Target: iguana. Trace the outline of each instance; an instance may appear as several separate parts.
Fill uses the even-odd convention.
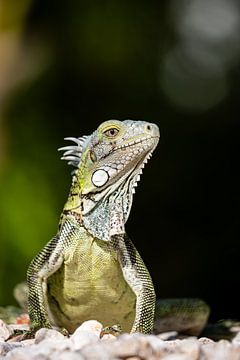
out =
[[[148,333],[152,332],[155,318],[155,330],[160,329],[164,325],[167,330],[181,323],[183,328],[188,329],[193,333],[199,332],[205,324],[209,311],[207,305],[200,300],[189,301],[184,299],[164,302],[158,301],[155,311],[156,296],[151,277],[141,257],[126,233],[125,226],[132,206],[133,196],[143,168],[157,146],[160,136],[158,126],[149,122],[128,120],[122,121],[110,120],[102,123],[91,135],[78,138],[65,138],[74,142],[74,145],[61,148],[64,152],[62,159],[66,160],[77,169],[73,172],[71,189],[62,213],[57,234],[40,252],[31,263],[27,272],[27,279],[29,291],[29,311],[32,333],[42,327],[50,328],[55,324],[71,333],[85,320],[96,319],[106,327],[119,324],[124,332],[137,332]]]

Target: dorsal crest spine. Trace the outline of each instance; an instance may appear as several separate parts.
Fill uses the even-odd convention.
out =
[[[58,151],[64,151],[63,155],[60,160],[67,160],[69,165],[73,165],[73,166],[78,168],[80,164],[84,148],[87,141],[90,137],[91,136],[83,136],[78,138],[72,137],[67,137],[63,139],[65,140],[72,141],[77,145],[72,145],[59,148]]]

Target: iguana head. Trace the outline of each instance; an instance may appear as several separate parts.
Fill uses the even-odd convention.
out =
[[[86,216],[90,212],[104,201],[109,203],[113,197],[120,199],[123,205],[125,221],[128,217],[132,202],[132,195],[142,172],[142,169],[157,145],[160,135],[157,125],[142,121],[124,120],[126,121],[111,120],[103,122],[92,135],[79,138],[65,138],[74,141],[77,145],[65,147],[60,149],[65,151],[62,159],[69,160],[70,164],[75,165],[77,169],[74,176],[74,184],[78,183],[81,200],[82,214]]]

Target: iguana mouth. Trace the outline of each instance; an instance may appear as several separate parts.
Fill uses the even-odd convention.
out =
[[[118,146],[114,148],[114,151],[120,149],[124,148],[128,148],[134,145],[145,142],[146,141],[154,139],[158,139],[161,137],[159,136],[148,136],[146,137],[134,140],[131,141],[127,143],[120,146]]]

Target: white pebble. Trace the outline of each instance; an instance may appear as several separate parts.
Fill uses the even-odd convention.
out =
[[[42,328],[38,330],[35,335],[35,342],[36,344],[46,339],[61,340],[65,339],[64,338],[64,335],[63,335],[59,332],[53,329]]]
[[[6,323],[0,319],[0,341],[3,341],[9,338],[9,337],[12,333],[12,330],[6,325],[8,324],[4,324]]]
[[[233,339],[232,342],[236,344],[240,344],[240,332],[238,332]]]
[[[71,345],[71,349],[75,351],[79,350],[85,346],[88,345],[93,344],[99,341],[99,336],[98,336],[95,334],[88,331],[78,331],[80,332],[75,332],[71,338],[70,339]]]
[[[101,338],[101,340],[116,340],[117,338],[117,337],[111,334],[104,334]]]
[[[198,339],[198,342],[202,345],[211,344],[209,343],[214,343],[214,341],[209,338],[205,337],[202,337]]]
[[[103,328],[103,325],[99,322],[95,320],[88,320],[81,324],[75,331],[72,336],[73,337],[79,332],[83,331],[86,332],[86,331],[89,332],[93,333],[100,337],[100,334]]]
[[[23,346],[27,346],[31,345],[35,343],[35,339],[27,339],[22,341],[21,340],[21,344],[25,345]]]

